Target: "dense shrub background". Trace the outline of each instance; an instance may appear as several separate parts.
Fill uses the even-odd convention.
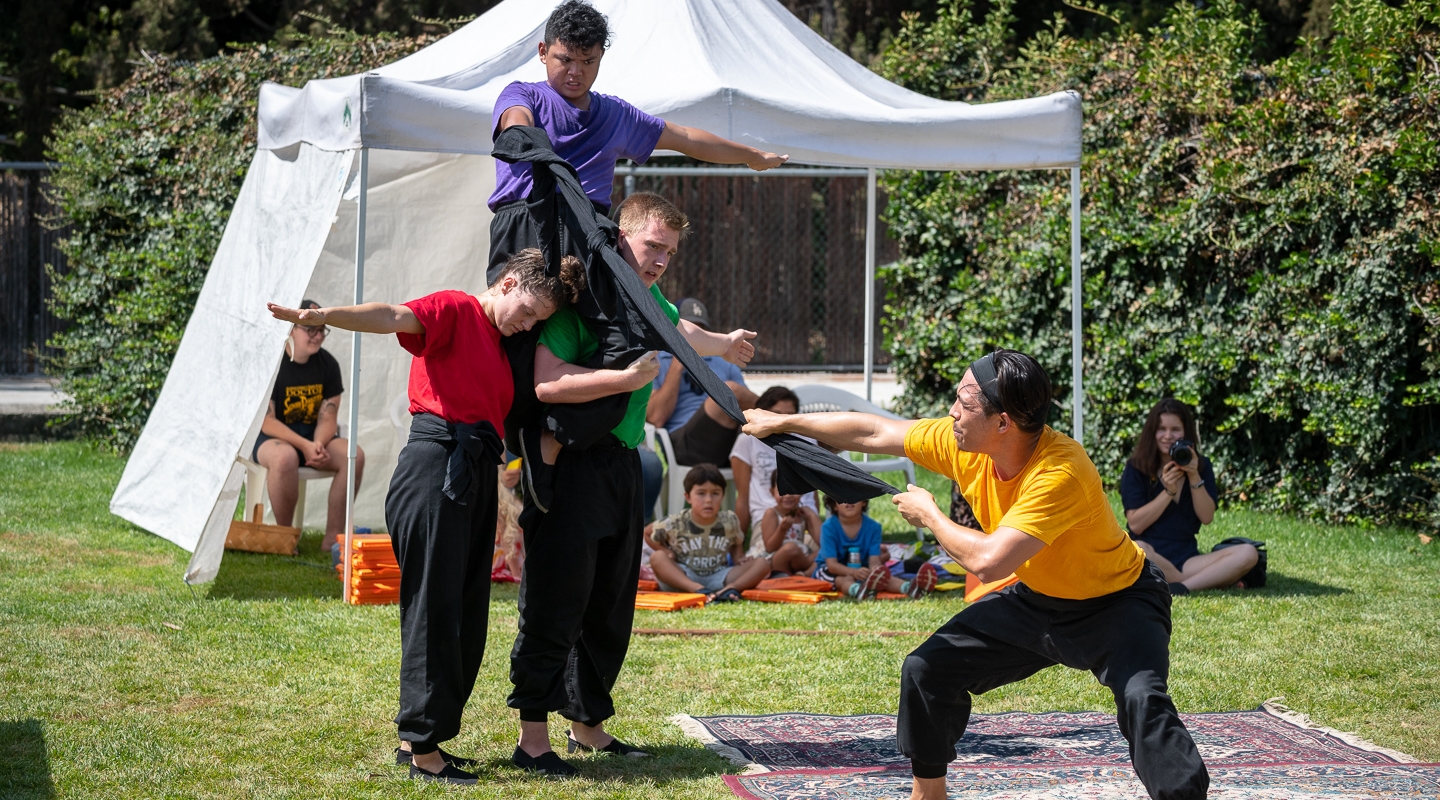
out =
[[[1328,34],[1275,61],[1259,16],[1228,0],[1200,9],[1180,2],[1157,28],[1075,37],[1063,24],[1017,43],[1011,2],[992,0],[984,19],[972,19],[966,3],[951,0],[931,23],[910,16],[876,65],[887,77],[931,95],[979,102],[1076,89],[1085,99],[1084,183],[1087,443],[1105,476],[1116,478],[1146,407],[1170,393],[1199,407],[1204,448],[1219,466],[1230,499],[1338,519],[1427,523],[1440,511],[1440,341],[1440,242],[1434,198],[1440,195],[1440,0],[1410,0],[1393,8],[1374,0],[1335,0]],[[86,432],[124,450],[134,441],[160,388],[254,148],[254,102],[262,79],[297,85],[310,78],[351,73],[395,60],[432,39],[303,37],[289,49],[257,46],[194,64],[157,59],[58,127],[47,155],[65,164],[51,186],[75,232],[66,246],[72,270],[57,279],[57,311],[75,324],[53,342],[65,353],[56,365]],[[1054,422],[1069,429],[1068,174],[1055,171],[975,174],[888,173],[889,221],[906,257],[889,271],[889,343],[912,413],[939,411],[969,361],[989,346],[1012,346],[1038,355],[1061,387]]]
[[[55,312],[72,325],[51,341],[63,354],[50,368],[74,400],[75,419],[87,434],[124,450],[136,440],[165,378],[255,149],[255,110],[260,83],[267,80],[297,86],[309,79],[351,74],[396,60],[433,41],[433,37],[410,38],[341,36],[308,38],[291,48],[252,47],[194,64],[158,59],[139,68],[123,86],[103,94],[90,108],[68,114],[56,131],[47,155],[65,166],[51,177],[50,190],[74,230],[63,246],[70,264],[66,275],[55,275]]]
[[[886,76],[927,93],[955,99],[1002,100],[1075,88],[1085,99],[1083,182],[1086,440],[1103,474],[1116,480],[1146,411],[1157,399],[1172,394],[1198,407],[1204,448],[1215,461],[1231,498],[1340,520],[1429,522],[1439,506],[1440,284],[1437,198],[1440,194],[1440,1],[1411,0],[1393,8],[1372,0],[1335,0],[1332,35],[1269,64],[1256,61],[1259,19],[1228,0],[1201,11],[1182,3],[1153,31],[1079,41],[1053,31],[1015,50],[1005,38],[1007,6],[997,3],[983,25],[972,22],[966,5],[954,4],[934,25],[909,24],[881,64]],[[889,343],[911,413],[939,411],[970,360],[995,345],[1018,348],[1038,356],[1061,389],[1052,422],[1068,431],[1070,380],[1068,171],[967,174],[892,173],[886,177],[891,229],[899,237],[904,259],[889,271]]]

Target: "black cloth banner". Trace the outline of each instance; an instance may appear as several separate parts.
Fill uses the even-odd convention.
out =
[[[602,341],[602,352],[620,353],[629,350],[635,357],[645,350],[661,350],[671,353],[730,417],[743,425],[746,419],[733,392],[683,338],[639,278],[614,247],[616,224],[597,212],[584,191],[574,168],[555,153],[544,129],[512,125],[495,138],[492,156],[508,163],[527,162],[534,165],[531,203],[554,201],[554,211],[548,218],[558,220],[556,231],[541,233],[550,274],[558,274],[561,248],[554,244],[567,235],[585,243],[592,257],[586,265],[588,283],[598,305],[616,322],[628,341]],[[843,459],[806,440],[787,434],[769,436],[762,440],[776,450],[781,492],[794,495],[817,489],[841,502],[858,502],[886,494],[897,494],[898,490]],[[607,367],[624,366],[617,357]]]

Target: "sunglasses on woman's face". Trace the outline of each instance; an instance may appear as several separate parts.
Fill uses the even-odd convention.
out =
[[[328,326],[322,326],[318,327],[304,327],[302,328],[306,334],[313,338],[315,337],[324,338],[329,334],[330,330]]]

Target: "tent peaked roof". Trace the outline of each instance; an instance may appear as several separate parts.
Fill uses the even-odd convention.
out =
[[[825,42],[775,0],[594,0],[595,7],[609,17],[613,37],[594,90],[626,99],[643,110],[677,124],[699,127],[734,140],[791,156],[796,163],[919,169],[1032,169],[1076,166],[1080,157],[1081,105],[1078,94],[1064,92],[1031,99],[983,104],[948,102],[926,97],[884,80]],[[509,82],[545,80],[535,51],[554,0],[508,0],[430,47],[369,73],[307,83],[302,90],[268,83],[261,90],[259,134],[262,149],[282,149],[304,141],[326,150],[372,148],[489,154],[492,105]]]

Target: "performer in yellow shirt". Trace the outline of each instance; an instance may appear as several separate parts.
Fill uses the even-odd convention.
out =
[[[1148,561],[1115,520],[1096,468],[1078,443],[1044,425],[1053,393],[1048,375],[1032,357],[1002,348],[974,362],[960,383],[948,419],[896,420],[856,413],[781,415],[750,409],[744,432],[757,437],[784,432],[809,436],[838,449],[905,457],[956,482],[987,534],[950,522],[929,492],[913,485],[893,499],[907,522],[931,529],[940,545],[968,571],[987,583],[1015,574],[1021,581],[966,607],[906,658],[902,668],[898,732],[898,749],[912,760],[913,800],[942,800],[946,795],[945,776],[971,712],[972,696],[1028,677],[1056,663],[1092,672],[1115,696],[1119,728],[1129,743],[1135,770],[1153,800],[1188,800],[1207,796],[1209,774],[1168,693],[1170,593],[1162,572]]]

